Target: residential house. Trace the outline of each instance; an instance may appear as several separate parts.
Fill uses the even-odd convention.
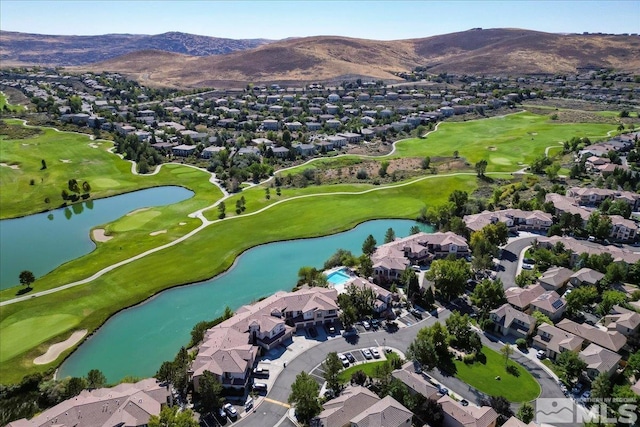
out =
[[[309,423],[311,427],[341,427],[345,426],[356,427],[410,427],[413,414],[406,408],[390,396],[380,399],[377,395],[366,388],[359,386],[354,387],[347,387],[338,397],[323,404],[323,411]]]
[[[187,157],[194,154],[196,149],[196,145],[189,145],[184,144],[173,147],[172,150],[173,155],[183,157]]]
[[[304,156],[309,156],[315,154],[316,150],[315,146],[312,144],[296,143],[292,145],[292,147],[299,155]]]
[[[449,255],[464,256],[470,252],[466,239],[452,232],[437,233],[429,234],[422,232],[379,246],[372,256],[374,274],[379,278],[395,279],[399,277],[406,267],[412,264],[418,264],[428,262],[435,258],[445,257]]]
[[[288,156],[289,155],[289,151],[290,150],[285,147],[280,146],[272,147],[272,151],[275,157],[280,158],[284,158]]]
[[[564,319],[556,325],[559,328],[572,333],[582,338],[589,343],[593,343],[615,352],[619,352],[626,344],[627,340],[623,334],[617,331],[609,331],[601,329],[597,327],[586,324],[580,324],[568,319]]]
[[[610,215],[609,218],[611,219],[612,227],[611,231],[610,236],[613,240],[622,241],[634,241],[637,235],[638,228],[637,224],[633,221],[625,218],[619,215]]]
[[[302,129],[303,124],[298,121],[293,121],[295,122],[286,123],[285,125],[289,131],[298,131],[301,129]]]
[[[562,267],[553,267],[544,272],[542,276],[538,278],[538,283],[544,288],[549,291],[556,291],[564,286],[568,283],[574,272],[568,268]]]
[[[523,422],[514,416],[512,416],[501,426],[504,427],[538,427],[538,425],[532,421],[531,422],[527,424]]]
[[[344,137],[340,135],[331,135],[326,137],[326,140],[332,143],[332,146],[336,148],[341,148],[347,145],[347,139]]]
[[[267,119],[262,121],[262,126],[264,130],[278,130],[279,128],[279,121],[274,119]]]
[[[311,122],[306,122],[305,125],[307,127],[308,131],[317,131],[322,129],[322,124],[318,122],[317,122],[309,121]]]
[[[408,387],[411,394],[420,394],[429,399],[438,400],[438,389],[422,375],[416,372],[414,362],[410,361],[404,364],[401,369],[394,370],[391,375],[395,378],[401,381]]]
[[[525,288],[512,287],[505,290],[505,295],[508,303],[513,307],[522,312],[528,312],[530,309],[531,302],[544,293],[545,289],[539,284],[523,287]]]
[[[540,247],[550,248],[554,247],[558,242],[562,243],[565,249],[571,253],[570,261],[571,265],[575,265],[578,260],[580,254],[585,253],[590,254],[588,255],[607,253],[611,254],[615,262],[624,262],[628,264],[632,264],[640,260],[640,253],[634,252],[611,245],[607,246],[595,245],[588,245],[583,242],[570,237],[553,236],[549,237],[538,237],[537,242]]]
[[[578,205],[574,199],[568,196],[564,196],[556,193],[549,193],[545,195],[545,203],[550,203],[554,205],[556,215],[559,215],[567,213],[573,215],[580,215],[584,225],[590,216],[592,211]]]
[[[535,328],[536,322],[535,318],[521,311],[517,310],[507,303],[505,303],[500,307],[495,309],[490,312],[490,317],[493,322],[495,330],[505,336],[510,335],[520,338],[525,338],[532,334]]]
[[[110,427],[114,426],[127,427],[138,427],[146,426],[151,416],[160,414],[161,408],[169,403],[170,392],[167,386],[161,385],[153,378],[148,378],[135,383],[122,383],[114,387],[90,390],[84,390],[77,396],[64,401],[53,407],[42,412],[30,420],[24,419],[17,420],[7,424],[7,427],[56,427],[60,426],[89,427]]]
[[[586,267],[579,270],[572,275],[569,280],[570,284],[575,287],[579,286],[596,285],[604,278],[604,274],[592,269]]]
[[[523,211],[519,209],[506,209],[497,211],[485,211],[479,214],[467,215],[462,218],[468,229],[472,232],[481,230],[484,226],[501,222],[505,224],[511,231],[517,231],[521,230],[546,232],[553,223],[552,215],[539,210],[531,211]]]
[[[538,326],[537,333],[533,338],[533,346],[546,351],[546,355],[549,359],[554,360],[556,359],[557,355],[565,351],[579,352],[584,344],[584,339],[550,324],[546,323],[542,323]]]
[[[454,400],[450,396],[446,395],[440,398],[437,402],[442,406],[444,417],[442,427],[495,427],[497,424],[498,415],[494,409],[488,406],[477,407],[472,405],[466,406],[462,406],[459,402]]]
[[[362,135],[357,133],[349,132],[345,132],[337,134],[338,137],[340,137],[344,138],[347,142],[351,144],[355,144],[360,143],[362,139]]]
[[[211,158],[216,154],[226,149],[225,148],[225,147],[214,146],[210,146],[205,148],[204,148],[201,154],[201,157],[207,159]]]
[[[603,323],[609,331],[617,331],[628,337],[637,334],[640,329],[640,314],[632,310],[616,305],[613,309],[613,313],[605,316],[603,319]]]
[[[374,302],[374,309],[378,314],[382,313],[391,307],[392,302],[393,298],[393,294],[389,291],[360,277],[356,277],[349,282],[345,287],[349,285],[353,285],[360,289],[371,289],[375,295],[376,299]]]
[[[541,312],[555,322],[561,318],[566,308],[566,301],[562,298],[554,291],[547,291],[532,301],[531,306],[532,310]]]
[[[330,119],[325,122],[326,126],[331,129],[336,129],[340,128],[342,124],[340,120],[334,119]]]
[[[586,372],[589,378],[593,380],[601,373],[611,376],[616,370],[622,358],[619,354],[601,347],[592,343],[587,346],[584,350],[579,353],[579,357],[587,364]]]

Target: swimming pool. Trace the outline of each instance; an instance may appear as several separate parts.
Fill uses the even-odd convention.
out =
[[[351,275],[350,277],[345,271],[345,269],[341,269],[336,271],[332,272],[327,275],[327,279],[329,283],[335,286],[338,285],[342,285],[351,279]]]

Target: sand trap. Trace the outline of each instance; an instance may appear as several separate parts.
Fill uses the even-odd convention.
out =
[[[161,230],[153,232],[150,233],[150,236],[154,236],[162,234],[167,233],[167,230],[165,229],[163,230]]]
[[[113,236],[109,236],[105,234],[105,230],[100,228],[93,230],[93,239],[98,242],[105,242],[113,238]]]
[[[50,346],[46,353],[34,359],[34,364],[38,365],[42,365],[50,363],[54,361],[59,357],[61,353],[70,348],[76,344],[87,334],[87,329],[76,331],[66,340],[62,342],[57,343]]]
[[[69,159],[61,159],[59,160],[63,163],[71,163],[71,160]]]
[[[180,222],[179,225],[182,226],[186,225],[188,223],[184,222]]]
[[[137,213],[146,211],[150,209],[149,207],[145,208],[141,208],[133,211],[127,214],[127,216],[131,216]]]
[[[19,165],[12,165],[5,163],[0,163],[0,166],[7,167],[15,170],[20,169]]]

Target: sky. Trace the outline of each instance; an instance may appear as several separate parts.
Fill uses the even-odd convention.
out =
[[[99,0],[95,1],[1,0],[0,5],[0,30],[43,34],[92,35],[112,33],[153,34],[176,31],[202,35],[237,39],[244,38],[278,39],[319,35],[334,35],[381,40],[388,40],[425,37],[477,28],[519,28],[558,33],[602,32],[607,33],[640,33],[640,0],[561,1],[545,0],[513,0],[491,1],[478,0],[420,1],[378,1],[374,0],[342,1],[267,1],[151,1]]]

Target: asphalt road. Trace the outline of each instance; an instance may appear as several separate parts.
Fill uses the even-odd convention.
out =
[[[536,236],[532,236],[530,237],[524,237],[507,244],[502,251],[502,259],[500,260],[499,269],[497,273],[497,278],[501,279],[502,282],[505,289],[516,286],[515,280],[518,264],[518,259],[520,254],[524,248],[531,245],[536,238]]]

